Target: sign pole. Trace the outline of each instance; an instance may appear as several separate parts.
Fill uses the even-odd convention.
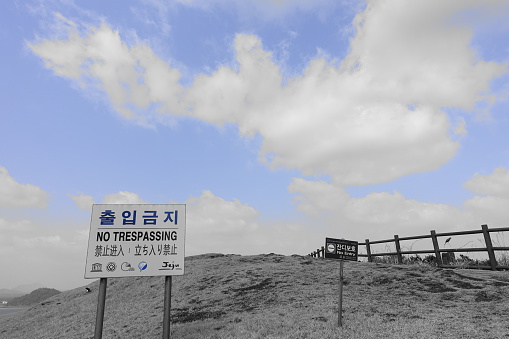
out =
[[[339,290],[339,296],[338,315],[338,326],[341,327],[342,327],[342,311],[343,283],[343,269],[344,261],[342,260],[340,260],[340,267]]]
[[[339,279],[339,289],[338,312],[338,327],[342,327],[342,314],[343,292],[343,274],[344,260],[357,261],[358,257],[358,242],[342,239],[326,238],[324,257],[327,258],[336,259],[340,260]]]
[[[101,339],[102,337],[103,324],[105,307],[106,290],[107,284],[107,278],[100,278],[100,281],[98,297],[98,302],[96,316],[95,332],[94,339]]]
[[[165,284],[164,305],[163,328],[163,339],[169,339],[171,334],[170,329],[171,316],[170,312],[171,310],[171,295],[172,281],[172,277],[171,275],[169,276],[165,276]]]

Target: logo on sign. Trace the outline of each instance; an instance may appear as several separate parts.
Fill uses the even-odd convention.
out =
[[[112,272],[115,271],[117,266],[116,263],[112,262],[109,262],[106,267],[106,269],[108,272]]]
[[[94,263],[93,265],[92,263],[92,268],[91,272],[102,272],[102,264],[98,263]]]
[[[127,262],[123,262],[125,263],[122,263],[121,268],[122,271],[134,271],[134,269],[131,265],[131,264]]]
[[[144,270],[148,267],[148,264],[145,262],[143,261],[139,263],[138,267],[140,270],[140,272]]]
[[[181,265],[177,264],[171,263],[165,261],[164,263],[163,261],[161,268],[158,269],[161,270],[172,270],[177,269],[175,270],[180,270],[179,266]]]

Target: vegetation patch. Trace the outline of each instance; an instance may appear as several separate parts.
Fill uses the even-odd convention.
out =
[[[394,278],[386,275],[377,275],[379,276],[374,276],[371,281],[370,285],[376,285],[374,286],[389,284],[393,282]]]
[[[481,282],[485,282],[486,280],[481,278],[477,278],[464,275],[458,274],[460,273],[453,272],[456,277],[463,279],[474,281]]]
[[[236,292],[241,293],[245,293],[249,291],[254,291],[266,289],[267,287],[271,285],[271,279],[269,278],[267,278],[260,282],[249,286],[236,289],[233,290]]]
[[[456,290],[452,288],[447,287],[444,283],[436,281],[432,281],[424,279],[418,279],[419,283],[420,283],[428,288],[426,291],[429,292],[434,293],[455,292]]]
[[[218,319],[222,317],[226,312],[218,311],[204,311],[188,309],[173,309],[171,315],[173,323],[184,323],[203,320],[212,318],[213,319]]]
[[[453,284],[455,287],[463,289],[482,289],[482,287],[470,284],[471,283],[455,279],[449,278],[448,278],[445,280]]]
[[[479,291],[475,296],[475,301],[478,302],[486,302],[497,301],[501,299],[501,297],[496,293],[491,292],[487,291]]]

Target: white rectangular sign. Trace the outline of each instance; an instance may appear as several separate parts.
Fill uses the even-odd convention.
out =
[[[90,231],[86,261],[85,278],[125,277],[134,276],[151,276],[184,275],[186,213],[186,204],[93,204]]]

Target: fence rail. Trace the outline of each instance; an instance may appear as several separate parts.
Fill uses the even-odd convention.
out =
[[[499,228],[490,228],[486,225],[481,225],[481,230],[477,230],[453,232],[437,233],[433,230],[427,235],[400,237],[397,235],[390,239],[373,241],[366,239],[364,243],[359,243],[359,246],[365,246],[366,250],[366,254],[358,254],[359,257],[367,257],[369,262],[372,262],[374,257],[379,256],[396,256],[399,264],[403,264],[403,255],[412,254],[434,254],[437,266],[446,268],[457,267],[452,265],[448,265],[450,256],[446,255],[449,253],[464,252],[487,252],[489,258],[490,266],[478,266],[470,268],[489,269],[493,270],[502,269],[509,269],[509,266],[501,266],[496,263],[495,251],[509,251],[509,247],[494,247],[492,243],[490,233],[497,232],[509,232],[509,227]],[[471,235],[473,234],[483,234],[486,247],[482,248],[477,247],[473,248],[440,249],[437,238],[441,237],[463,235]],[[427,239],[431,238],[433,245],[433,249],[428,250],[402,251],[399,242],[409,240]],[[394,243],[396,248],[396,252],[375,253],[371,253],[371,244]],[[313,257],[324,258],[324,246],[308,255]]]

